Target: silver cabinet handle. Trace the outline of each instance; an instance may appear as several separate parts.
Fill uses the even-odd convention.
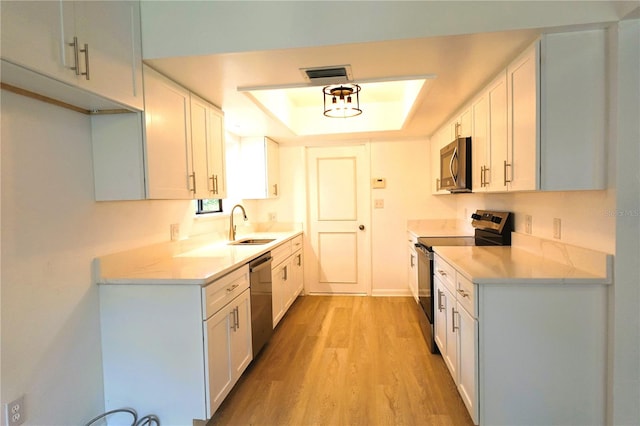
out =
[[[216,175],[214,175],[214,192],[215,194],[219,194],[218,180],[218,176]]]
[[[507,167],[511,167],[512,165],[505,160],[504,161],[504,186],[507,186],[507,183],[511,183],[511,179],[507,179]]]
[[[442,312],[444,308],[444,307],[442,304],[442,300],[443,292],[440,290],[438,290],[438,308],[439,312]]]
[[[483,176],[484,184],[485,186],[489,186],[490,182],[490,179],[491,175],[489,175],[489,179],[487,179],[486,174],[489,170],[490,172],[490,168],[485,166],[484,168],[484,172]]]
[[[196,192],[196,177],[195,172],[188,176],[191,181],[192,179],[193,186],[188,189],[195,194]]]
[[[72,42],[67,44],[73,47],[74,59],[74,66],[70,69],[74,70],[76,75],[78,76],[80,75],[79,62],[79,55],[78,40],[76,36],[74,36]]]
[[[236,332],[240,327],[239,320],[239,308],[237,305],[235,308],[235,327]]]
[[[273,195],[276,196],[278,196],[278,184],[274,184],[273,187],[274,187],[274,191]]]
[[[412,269],[415,265],[414,261],[415,257],[412,253],[410,256],[410,266]]]
[[[465,298],[469,298],[470,297],[468,292],[465,291],[461,289],[458,289],[457,291],[461,296]]]
[[[452,317],[451,315],[452,321],[452,332],[454,332],[459,329],[459,326],[456,326],[455,323],[455,315],[458,314],[458,310],[457,312],[453,307],[452,310]]]
[[[215,182],[214,175],[210,175],[212,176],[209,179],[209,180],[211,183],[211,189],[209,189],[209,193],[210,192],[215,194]]]
[[[229,314],[231,317],[232,315],[231,323],[230,327],[232,331],[236,332],[236,316],[235,307]]]
[[[84,49],[80,49],[80,53],[81,52],[85,54],[85,72],[83,72],[80,74],[85,76],[86,80],[90,80],[89,61],[89,49],[88,44],[84,43]]]
[[[442,276],[447,276],[447,273],[444,271],[440,269],[438,269],[437,272]]]

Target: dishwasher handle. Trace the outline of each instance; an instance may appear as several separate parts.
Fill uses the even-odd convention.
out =
[[[267,254],[249,263],[250,272],[253,273],[270,266],[270,262],[272,261],[272,258],[270,254]]]

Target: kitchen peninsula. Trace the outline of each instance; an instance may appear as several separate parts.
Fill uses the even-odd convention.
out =
[[[281,318],[302,289],[302,277],[291,270],[282,282],[277,279],[279,265],[295,270],[295,258],[302,255],[302,231],[296,230],[275,232],[259,232],[243,235],[233,242],[213,236],[163,243],[104,256],[94,260],[95,281],[99,284],[105,405],[106,410],[132,405],[142,412],[155,414],[166,424],[189,424],[207,421],[226,397],[253,358],[252,343],[252,300],[254,288],[250,288],[250,261],[270,252],[274,260],[269,276],[273,275],[273,313]],[[260,239],[263,244],[241,244],[246,239]],[[297,264],[302,265],[301,256]]]

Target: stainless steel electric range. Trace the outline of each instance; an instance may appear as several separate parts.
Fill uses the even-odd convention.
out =
[[[420,325],[427,344],[432,353],[439,353],[434,338],[434,296],[433,260],[434,258],[433,247],[440,246],[506,246],[511,245],[511,233],[513,229],[513,214],[509,212],[482,210],[477,210],[471,217],[474,230],[474,236],[456,236],[420,237],[415,247],[418,254],[418,288]]]

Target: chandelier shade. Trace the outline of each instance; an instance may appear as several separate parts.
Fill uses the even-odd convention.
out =
[[[342,118],[353,117],[362,114],[359,102],[359,95],[361,88],[358,84],[341,84],[339,85],[331,85],[323,87],[324,109],[324,115],[333,118]]]

